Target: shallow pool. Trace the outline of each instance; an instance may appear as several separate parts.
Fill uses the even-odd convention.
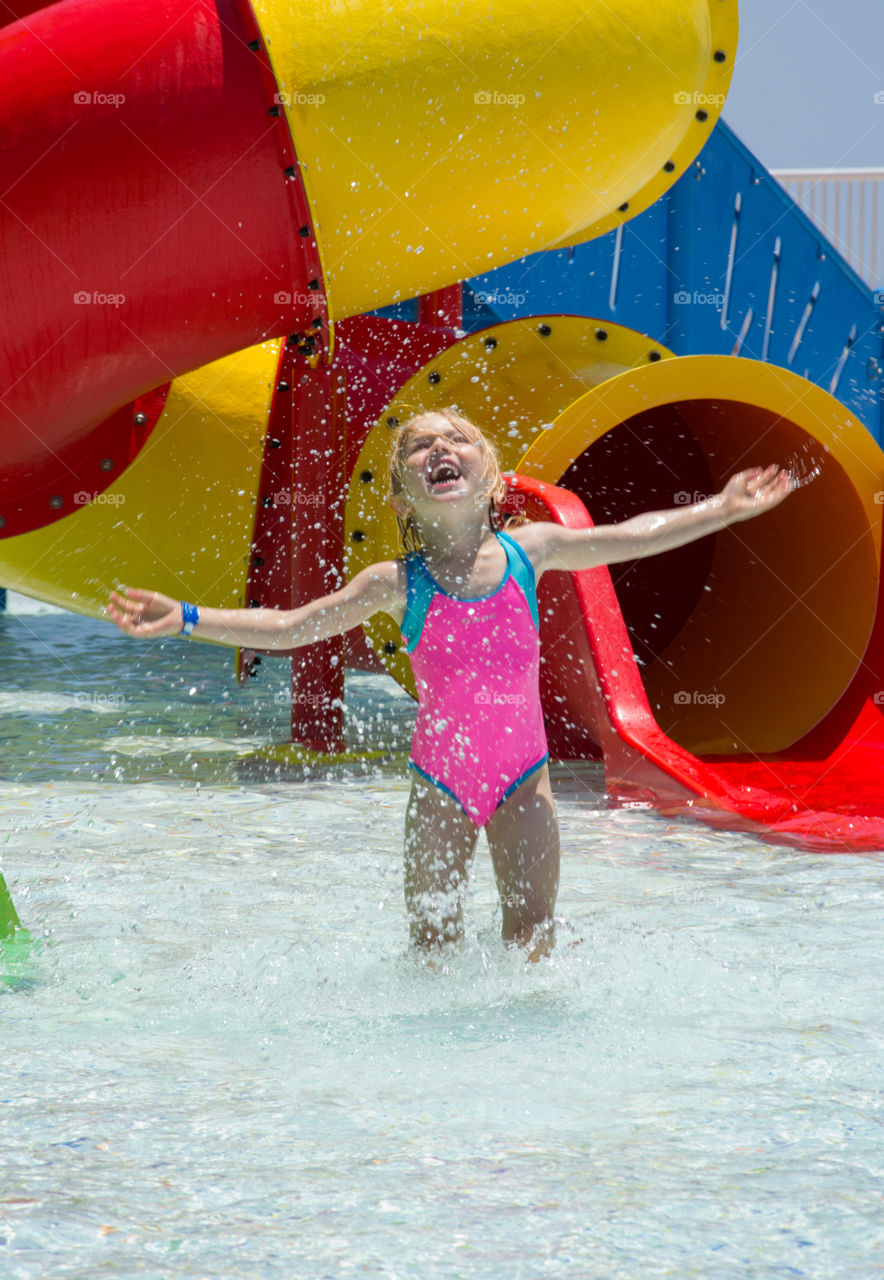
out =
[[[233,686],[231,651],[173,641],[139,646],[99,623],[27,608],[0,618],[3,737],[0,789],[3,871],[33,943],[0,956],[0,1276],[7,1279],[128,1277],[281,1280],[376,1276],[397,1280],[796,1276],[866,1280],[884,1268],[884,1034],[881,997],[884,857],[808,856],[647,811],[608,808],[598,766],[555,772],[563,836],[560,945],[552,960],[530,967],[500,947],[493,880],[482,843],[467,910],[468,942],[446,972],[429,972],[407,957],[400,860],[412,704],[383,678],[358,675],[348,681],[349,733],[401,753],[363,775],[260,779],[246,754],[286,735],[286,665],[270,660],[246,691]]]

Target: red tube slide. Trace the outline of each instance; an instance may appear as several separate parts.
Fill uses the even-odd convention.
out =
[[[265,338],[323,324],[323,299],[319,263],[287,128],[273,102],[275,85],[248,8],[231,0],[170,0],[122,6],[114,0],[65,0],[0,30],[0,221],[2,348],[10,381],[0,386],[0,438],[4,442],[0,502],[5,537],[70,513],[73,490],[106,487],[128,460],[116,427],[104,425],[110,411],[177,375]]]

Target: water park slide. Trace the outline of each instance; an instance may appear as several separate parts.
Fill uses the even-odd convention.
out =
[[[810,736],[802,750],[770,755],[695,756],[661,729],[650,707],[608,569],[574,574],[568,584],[541,584],[541,606],[550,621],[544,628],[544,663],[541,676],[545,707],[550,708],[550,751],[557,759],[568,759],[578,739],[581,759],[591,754],[596,743],[603,757],[609,793],[628,801],[645,801],[668,813],[688,813],[716,826],[754,831],[771,841],[823,851],[879,851],[884,845],[884,819],[881,791],[884,785],[884,709],[879,691],[884,683],[884,611],[880,605],[872,644],[878,659],[865,662],[838,718],[847,723]],[[519,510],[578,529],[593,525],[585,506],[568,490],[517,475],[512,482]],[[859,705],[855,720],[849,724],[850,708]]]
[[[880,600],[870,651],[840,703],[819,727],[798,744],[780,753],[745,753],[737,756],[695,755],[662,730],[652,710],[608,569],[600,569],[572,575],[549,575],[540,585],[542,652],[541,685],[552,757],[560,760],[603,755],[608,792],[627,802],[646,802],[670,814],[685,813],[722,828],[749,830],[773,842],[826,852],[880,851],[884,844],[884,697],[884,609]],[[570,491],[521,475],[511,478],[512,509],[576,529],[594,524],[582,502]],[[691,699],[696,692],[716,706],[720,695],[691,690],[684,693]]]
[[[611,792],[694,814],[718,825],[763,831],[767,839],[828,851],[884,849],[884,612],[881,595],[881,538],[884,456],[868,434],[847,428],[842,408],[822,391],[777,368],[734,359],[688,357],[620,376],[574,403],[525,455],[514,492],[545,517],[579,526],[593,523],[576,494],[592,475],[593,493],[605,495],[605,470],[640,472],[649,439],[627,407],[638,403],[679,437],[682,458],[688,434],[700,446],[714,493],[745,455],[747,437],[766,443],[767,457],[788,460],[808,449],[798,430],[809,425],[818,444],[815,474],[783,507],[759,520],[728,529],[692,549],[683,548],[646,564],[674,616],[661,607],[653,614],[666,633],[662,640],[650,639],[647,580],[629,583],[637,566],[618,566],[619,602],[607,570],[573,575],[573,586],[548,588],[558,594],[546,638],[546,702],[554,708],[551,750],[561,758],[585,756],[593,739],[601,746]],[[664,432],[653,443],[655,462],[665,458]],[[564,478],[567,490],[544,483],[544,477]],[[622,610],[632,613],[629,630]]]
[[[616,9],[594,5],[578,16],[566,0],[538,8],[529,0],[494,0],[480,12],[440,0],[413,0],[383,9],[365,2],[348,6],[344,33],[326,8],[244,0],[157,0],[121,7],[115,0],[62,0],[0,30],[0,182],[3,192],[0,291],[0,537],[11,538],[72,515],[77,494],[103,494],[144,448],[149,417],[134,401],[174,378],[274,337],[291,336],[305,361],[325,359],[333,347],[331,321],[444,286],[537,248],[577,242],[624,222],[655,201],[693,161],[716,119],[732,72],[737,7],[721,0],[627,0]]]

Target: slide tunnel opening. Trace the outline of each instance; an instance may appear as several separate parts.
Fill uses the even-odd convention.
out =
[[[862,659],[874,620],[879,565],[868,495],[861,494],[833,451],[814,434],[813,415],[796,400],[794,417],[737,399],[683,398],[645,409],[603,432],[576,457],[558,483],[580,495],[596,523],[622,520],[640,512],[686,504],[718,492],[734,471],[774,462],[790,468],[801,483],[787,501],[775,510],[658,557],[611,567],[612,577],[650,702],[662,730],[695,754],[774,753],[788,748],[821,720],[844,693]]]

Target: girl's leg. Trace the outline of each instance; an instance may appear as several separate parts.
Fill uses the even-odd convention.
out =
[[[478,835],[478,829],[453,798],[416,774],[413,779],[407,810],[405,836],[405,894],[412,944],[426,951],[461,939],[463,933],[462,912],[468,870]]]
[[[485,828],[493,861],[503,913],[502,940],[516,942],[528,951],[530,960],[536,960],[550,952],[554,943],[554,911],[558,888],[560,851],[558,820],[551,789],[548,767],[544,765],[524,781],[521,785],[494,813]]]

